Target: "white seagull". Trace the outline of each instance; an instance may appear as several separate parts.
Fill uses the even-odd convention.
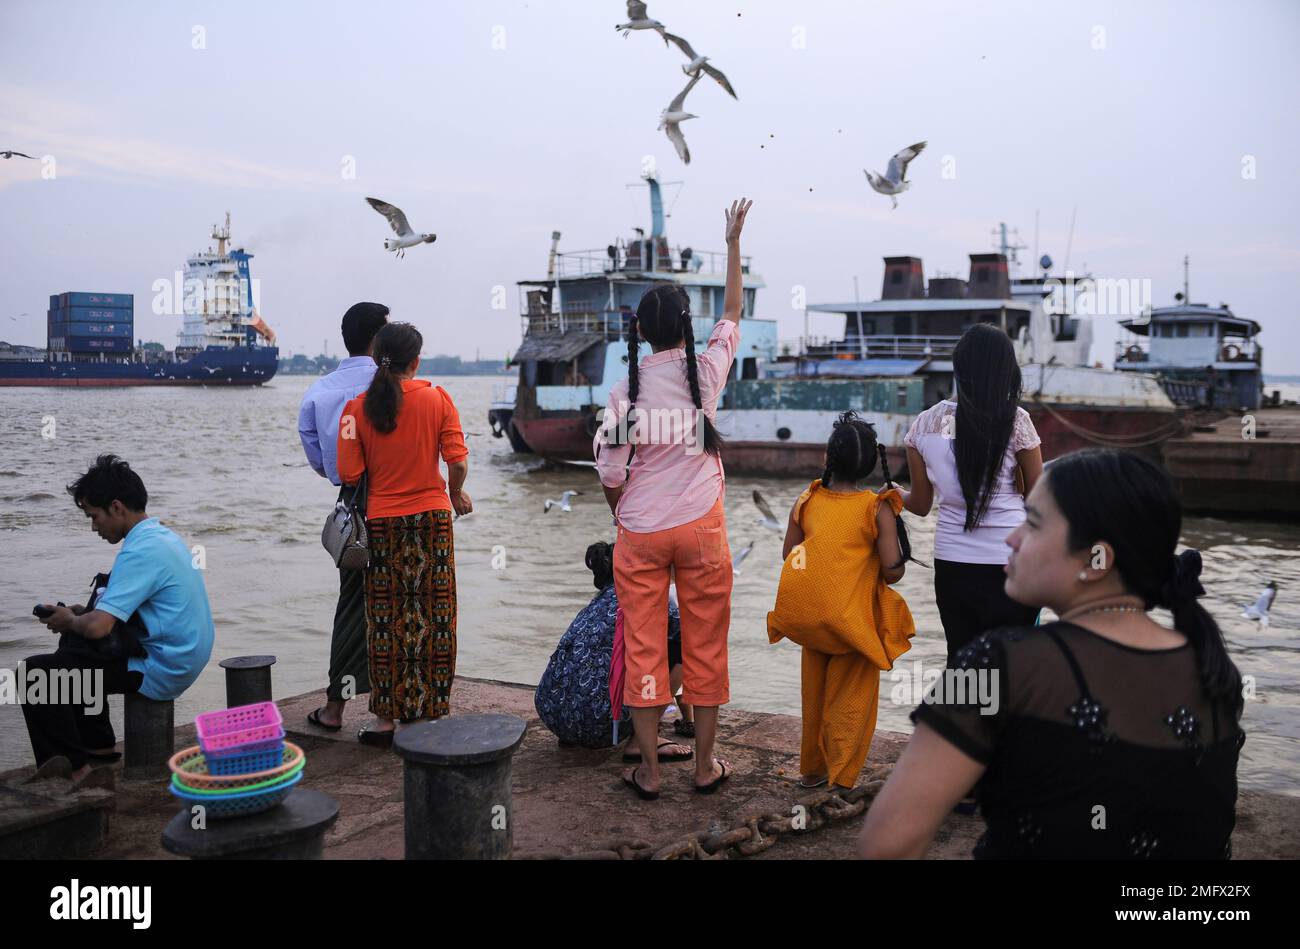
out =
[[[752,540],[745,548],[734,554],[732,559],[733,575],[740,576],[740,566],[748,555],[751,553],[754,547],[754,543]]]
[[[782,525],[775,517],[768,503],[760,492],[756,488],[752,495],[755,504],[763,516],[758,519],[757,523],[766,528],[778,531],[782,530]]]
[[[1277,582],[1271,580],[1254,603],[1247,607],[1241,615],[1242,617],[1259,621],[1261,628],[1267,628],[1270,622],[1269,617],[1269,612],[1277,591]]]
[[[873,172],[863,169],[871,187],[877,192],[891,197],[894,210],[898,206],[896,196],[910,188],[911,184],[905,177],[908,165],[926,146],[927,142],[923,141],[902,149],[890,159],[886,173],[883,177]]]
[[[657,31],[664,39],[666,46],[668,42],[663,23],[647,18],[647,4],[641,0],[627,0],[627,14],[629,22],[617,25],[615,29],[621,31],[625,39],[631,31],[652,29]]]
[[[388,203],[378,199],[369,197],[365,200],[379,213],[387,219],[398,239],[385,239],[384,244],[385,250],[392,251],[399,257],[404,257],[406,248],[422,243],[432,243],[437,239],[435,234],[416,233],[411,228],[403,211]]]
[[[12,150],[0,151],[0,157],[7,160],[16,157],[20,157],[35,160],[34,156],[29,155],[24,153]]]
[[[659,128],[665,131],[682,161],[688,165],[690,161],[690,154],[683,134],[679,127],[680,122],[699,116],[683,111],[683,107],[687,95],[699,80],[703,72],[697,72],[690,80],[685,88],[678,94],[661,114]]]
[[[698,74],[701,70],[720,84],[734,99],[739,99],[727,78],[720,70],[708,64],[710,57],[698,55],[687,41],[683,38],[670,33],[664,33],[665,37],[677,45],[690,61],[681,68],[689,77]]]
[[[547,498],[544,502],[544,513],[547,513],[554,506],[558,506],[561,511],[566,512],[571,512],[570,498],[576,495],[580,495],[582,492],[574,490],[567,490],[563,492],[559,501]]]

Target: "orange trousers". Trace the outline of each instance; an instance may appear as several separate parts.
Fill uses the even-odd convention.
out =
[[[624,702],[631,707],[665,706],[672,701],[667,651],[668,589],[674,574],[680,615],[683,665],[683,701],[691,705],[716,706],[729,702],[727,646],[733,573],[721,497],[707,514],[683,525],[659,531],[638,533],[619,527],[614,553],[614,572],[617,598],[624,615],[625,677]]]
[[[826,654],[804,647],[802,661],[802,734],[800,764],[802,773],[807,776],[826,774],[831,782],[846,787],[854,787],[868,755],[876,724],[880,682],[880,669],[860,653]]]

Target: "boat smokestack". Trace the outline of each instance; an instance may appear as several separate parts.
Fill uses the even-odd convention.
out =
[[[548,266],[547,277],[548,281],[554,279],[555,274],[558,250],[558,243],[561,237],[561,232],[557,231],[553,231],[551,236],[552,240],[548,260]]]

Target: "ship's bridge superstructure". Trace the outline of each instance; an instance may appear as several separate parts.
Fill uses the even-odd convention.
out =
[[[188,256],[183,289],[183,324],[178,333],[178,353],[194,353],[209,347],[228,348],[251,346],[258,334],[273,344],[275,338],[255,311],[248,262],[254,256],[241,249],[226,250],[230,239],[230,215],[227,211],[224,228],[214,226],[212,236],[218,247]]]
[[[1199,303],[1184,302],[1172,307],[1155,308],[1141,318],[1121,320],[1121,338],[1116,341],[1115,370],[1156,373],[1167,380],[1166,387],[1182,401],[1203,403],[1214,407],[1256,409],[1260,405],[1262,385],[1262,348],[1256,340],[1261,326],[1253,320],[1235,316],[1226,303],[1215,307]]]
[[[559,252],[559,232],[553,233],[547,278],[519,281],[523,341],[509,362],[521,367],[515,419],[524,426],[532,419],[530,442],[542,437],[536,413],[581,413],[594,435],[594,413],[605,406],[611,386],[627,375],[627,334],[629,323],[644,292],[664,281],[680,285],[688,295],[697,352],[702,350],[725,306],[726,253],[670,246],[663,232],[663,213],[659,181],[647,175],[651,198],[652,230],[648,236],[639,228],[631,240],[618,240],[603,249]],[[742,305],[741,334],[731,378],[757,379],[763,363],[776,358],[776,321],[754,319],[756,291],[765,285],[760,276],[751,272],[749,256],[742,258]],[[721,405],[726,407],[729,393],[724,393]],[[534,449],[545,453],[545,446],[534,445]],[[650,349],[642,342],[642,356]]]

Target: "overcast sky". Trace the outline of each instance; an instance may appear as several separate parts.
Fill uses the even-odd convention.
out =
[[[647,31],[622,38],[612,29],[627,13],[619,0],[485,0],[427,3],[0,2],[0,146],[56,159],[49,179],[38,162],[0,161],[0,339],[43,346],[48,295],[70,289],[135,293],[137,335],[174,345],[179,319],[151,313],[152,285],[209,243],[210,226],[231,210],[235,242],[253,253],[263,315],[287,352],[340,352],[339,317],[355,300],[380,300],[425,332],[426,352],[502,358],[520,342],[516,280],[544,276],[550,231],[563,231],[561,250],[600,248],[650,222],[644,188],[635,189],[644,155],[655,155],[672,209],[667,235],[674,244],[722,250],[723,204],[742,193],[755,201],[743,243],[769,288],[760,293],[758,316],[778,320],[783,341],[803,332],[793,288],[804,287],[810,303],[852,300],[855,274],[864,300],[879,298],[883,255],[919,255],[927,272],[966,275],[968,253],[989,251],[997,222],[1019,228],[1025,274],[1036,250],[1097,276],[1150,281],[1157,306],[1171,302],[1190,254],[1192,296],[1261,322],[1268,373],[1300,373],[1300,185],[1299,2],[785,2],[653,0],[648,11],[724,69],[740,96],[735,102],[707,78],[691,94],[685,131],[693,161],[684,167],[656,127],[659,112],[684,84],[681,53]],[[894,150],[920,139],[929,141],[897,210],[867,188],[862,168],[882,171]],[[369,194],[402,206],[416,229],[439,234],[397,262],[381,249],[388,227],[361,199]],[[1101,319],[1092,358],[1113,358],[1114,318]],[[508,287],[508,309],[492,309],[494,287]],[[838,329],[822,316],[813,332]]]

